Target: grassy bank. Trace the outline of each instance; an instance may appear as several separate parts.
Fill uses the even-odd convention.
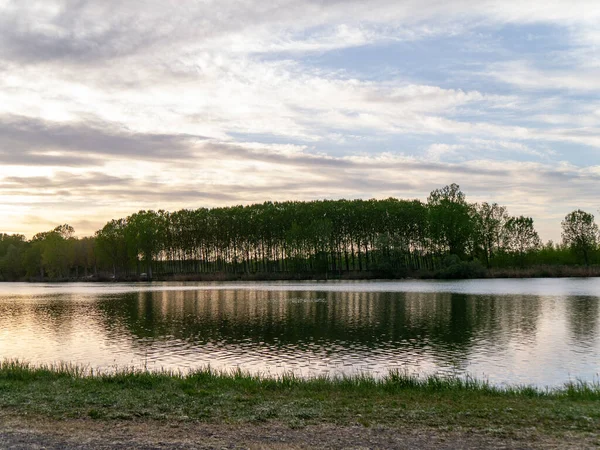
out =
[[[394,372],[381,379],[364,376],[302,379],[289,375],[276,378],[265,378],[238,372],[226,374],[207,369],[195,371],[188,374],[126,370],[110,374],[97,373],[75,366],[66,365],[39,367],[12,361],[0,362],[0,408],[14,416],[39,416],[49,419],[123,420],[194,421],[223,424],[280,423],[294,428],[318,424],[432,428],[440,430],[469,430],[509,435],[529,430],[552,435],[592,435],[600,430],[600,384],[571,383],[557,390],[541,390],[528,387],[497,388],[483,382],[435,377],[421,378]]]

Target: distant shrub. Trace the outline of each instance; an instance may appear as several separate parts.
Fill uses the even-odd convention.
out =
[[[485,268],[478,260],[468,261],[461,261],[459,257],[455,255],[450,255],[444,258],[443,265],[444,267],[435,272],[434,277],[438,279],[460,279],[483,278],[485,277],[487,273]]]

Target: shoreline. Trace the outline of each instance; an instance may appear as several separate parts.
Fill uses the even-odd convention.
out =
[[[34,366],[16,361],[0,362],[0,412],[14,424],[25,424],[31,420],[48,425],[64,423],[85,424],[82,433],[89,427],[103,429],[118,426],[210,429],[218,430],[233,429],[231,439],[242,430],[277,430],[284,435],[297,435],[298,439],[309,439],[315,429],[328,429],[334,438],[351,430],[378,430],[390,436],[409,436],[415,432],[437,437],[459,433],[458,444],[464,436],[480,436],[484,441],[499,438],[519,443],[548,442],[559,448],[568,443],[585,447],[600,445],[600,385],[596,383],[569,383],[560,388],[547,390],[524,386],[495,387],[477,380],[433,377],[419,377],[393,372],[381,380],[365,375],[335,378],[322,377],[302,379],[289,375],[268,378],[237,371],[226,373],[203,368],[184,375],[180,372],[154,372],[126,369],[111,374],[95,373],[77,365]]]
[[[66,282],[88,283],[101,282],[174,281],[325,281],[330,280],[347,281],[370,280],[455,280],[478,279],[518,279],[541,278],[583,278],[600,277],[600,266],[564,266],[544,265],[525,268],[497,268],[485,269],[482,273],[460,276],[453,274],[457,276],[444,276],[444,273],[428,271],[416,271],[405,273],[387,273],[363,271],[321,274],[317,273],[232,273],[224,272],[189,274],[165,275],[156,275],[150,281],[147,277],[133,276],[119,276],[115,277],[104,275],[73,278],[47,279],[33,278],[0,282],[29,282],[33,283]]]

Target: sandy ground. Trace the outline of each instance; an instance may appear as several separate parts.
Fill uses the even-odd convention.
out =
[[[598,436],[575,436],[558,439],[539,435],[534,430],[530,433],[506,437],[487,433],[423,430],[396,429],[376,427],[344,427],[332,425],[309,426],[295,429],[280,424],[250,425],[218,425],[192,422],[174,423],[151,421],[124,421],[62,420],[58,421],[36,418],[12,417],[0,414],[0,449],[220,449],[306,449],[310,448],[339,449],[477,449],[485,448],[504,449],[554,448],[567,449],[598,448]]]

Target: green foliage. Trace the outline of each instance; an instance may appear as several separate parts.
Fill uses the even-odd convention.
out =
[[[536,264],[541,265],[563,265],[568,266],[577,264],[577,258],[568,246],[553,243],[552,241],[548,241],[545,245],[541,246],[533,255],[531,255]]]
[[[75,230],[70,226],[66,224],[57,227],[49,231],[36,234],[29,243],[22,235],[0,235],[0,280],[7,281],[13,281],[23,279],[67,279],[79,276],[80,271],[87,275],[90,270],[94,270],[96,265],[95,249],[95,242],[93,238],[76,239],[73,235]]]
[[[467,247],[475,226],[471,213],[471,207],[466,201],[465,196],[458,185],[452,184],[443,188],[432,191],[428,198],[429,218],[429,233],[435,248],[438,253],[447,253],[462,256],[466,255],[467,251]]]
[[[268,202],[246,206],[175,211],[140,211],[125,218],[110,221],[91,238],[76,239],[72,226],[64,225],[37,235],[28,243],[23,237],[0,235],[0,279],[11,280],[27,277],[31,279],[67,279],[94,276],[138,280],[143,272],[149,280],[155,276],[202,276],[234,279],[244,276],[248,278],[367,277],[434,276],[446,278],[471,278],[485,275],[481,262],[489,269],[524,268],[534,266],[592,264],[599,261],[597,228],[591,215],[578,210],[568,215],[563,222],[563,245],[542,245],[531,217],[510,217],[506,208],[495,203],[470,204],[458,185],[452,184],[431,192],[427,202],[389,198],[382,200],[332,200],[301,202]],[[454,255],[452,265],[445,262],[447,255]]]
[[[490,204],[485,202],[480,205],[476,204],[473,208],[473,218],[475,225],[474,231],[475,253],[481,253],[488,268],[491,266],[491,262],[496,254],[503,250],[503,246],[505,226],[508,219],[508,215],[505,207],[500,206],[496,203]]]
[[[25,275],[25,268],[23,262],[27,249],[28,244],[23,235],[14,235],[0,234],[0,281],[7,281],[19,279]]]
[[[270,422],[292,426],[300,424],[318,424],[355,425],[358,417],[364,425],[372,424],[396,427],[479,430],[500,429],[525,432],[529,443],[532,430],[555,434],[564,433],[572,445],[579,432],[587,436],[596,435],[600,421],[600,386],[596,383],[575,382],[553,389],[540,389],[529,386],[495,386],[477,379],[435,375],[419,376],[396,370],[378,379],[364,373],[351,376],[302,378],[290,373],[274,376],[253,375],[240,370],[224,372],[202,367],[188,373],[162,371],[152,372],[127,368],[101,373],[73,365],[59,365],[36,367],[16,361],[0,361],[0,407],[16,417],[36,418],[102,420],[118,421],[130,419],[180,422],[199,421],[232,425]]]
[[[76,240],[73,236],[75,230],[70,226],[66,224],[57,227],[50,231],[36,234],[32,240],[31,252],[28,259],[28,274],[33,277],[36,269],[39,269],[41,278],[47,275],[52,279],[62,279],[70,277],[70,269],[75,265],[75,244]]]
[[[121,272],[127,272],[129,265],[129,253],[126,237],[126,229],[127,223],[125,219],[112,220],[105,225],[102,229],[96,232],[95,239],[95,245],[98,257],[102,265],[110,267],[114,277],[116,275],[118,267]]]
[[[165,220],[168,214],[163,211],[140,211],[127,218],[127,225],[125,231],[125,238],[128,244],[128,248],[132,251],[131,255],[135,257],[136,262],[139,256],[146,264],[148,276],[152,280],[152,261],[158,254],[161,249],[161,243],[166,231]]]
[[[589,265],[591,258],[598,249],[599,233],[598,227],[594,220],[594,216],[581,210],[577,210],[568,214],[561,223],[563,243],[583,258],[585,265]]]
[[[485,268],[478,260],[468,261],[462,261],[457,255],[449,255],[443,259],[443,267],[434,273],[434,277],[440,279],[459,279],[482,278],[486,277],[486,272]]]
[[[541,241],[533,225],[533,219],[529,217],[520,216],[518,217],[510,217],[506,222],[504,226],[504,249],[518,260],[520,266],[524,268],[526,260],[526,256],[541,247]]]

